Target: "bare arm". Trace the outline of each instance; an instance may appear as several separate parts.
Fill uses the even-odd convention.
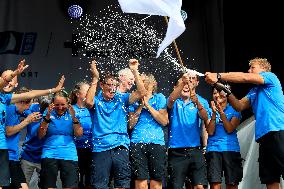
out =
[[[41,123],[39,128],[38,129],[38,138],[41,139],[44,137],[45,137],[46,134],[48,129],[48,126],[51,120],[50,119],[50,114],[54,107],[54,104],[52,103],[48,106],[48,109],[47,113],[45,117],[43,117],[43,121]]]
[[[130,59],[129,63],[129,67],[131,70],[133,74],[135,79],[135,83],[137,87],[137,90],[131,93],[130,97],[129,98],[129,103],[132,104],[136,101],[140,99],[144,96],[145,96],[147,92],[144,86],[144,84],[141,79],[138,69],[138,64],[139,66],[138,60],[134,59]]]
[[[72,118],[72,119],[74,134],[77,137],[79,137],[83,135],[83,129],[79,121],[75,116],[75,111],[72,105],[69,104],[69,111]]]
[[[179,79],[178,84],[174,89],[172,93],[170,94],[169,99],[167,103],[167,107],[170,109],[172,109],[173,106],[175,101],[176,101],[176,99],[180,97],[181,91],[182,91],[184,86],[189,82],[189,79],[188,74],[184,74],[182,77],[182,78]]]
[[[133,129],[134,127],[137,123],[140,116],[141,110],[142,112],[143,105],[140,105],[137,109],[135,113],[134,112],[130,112],[129,115],[128,119],[129,123],[129,129]]]
[[[0,87],[1,89],[5,86],[16,76],[20,74],[27,68],[28,68],[28,65],[25,65],[25,60],[21,60],[18,65],[17,69],[10,74],[4,77],[5,78],[0,77]]]
[[[216,126],[215,128],[216,122],[216,111],[214,114],[214,111],[208,125],[206,125],[206,130],[209,136],[210,135],[214,135],[215,133]]]
[[[94,97],[96,92],[97,86],[97,84],[99,80],[99,73],[96,67],[96,62],[94,59],[91,64],[91,71],[93,76],[92,83],[86,95],[86,102],[85,100],[86,105],[88,108],[92,108],[94,104]]]
[[[167,126],[169,122],[168,117],[168,113],[166,109],[162,109],[158,111],[153,108],[153,107],[148,104],[146,107],[149,111],[155,120],[159,123],[164,126]]]
[[[232,94],[231,93],[228,97],[228,100],[230,104],[231,104],[233,108],[239,112],[244,110],[250,108],[250,102],[248,98],[246,97],[244,97],[240,100],[239,100]]]
[[[245,83],[260,84],[264,84],[264,80],[262,76],[261,78],[261,75],[254,73],[233,72],[227,72],[229,73],[220,73],[221,77],[221,81],[222,80],[234,83]],[[217,73],[206,72],[205,75],[205,81],[211,85],[217,82],[218,81],[217,77]]]
[[[41,119],[41,114],[39,112],[35,112],[31,114],[30,114],[20,123],[16,125],[12,126],[6,126],[6,136],[8,136],[8,137],[13,135],[19,132],[23,129],[28,125],[33,122],[37,121]]]
[[[62,76],[58,84],[55,88],[42,90],[33,90],[25,93],[17,94],[13,94],[12,96],[11,103],[13,103],[28,99],[31,99],[40,96],[46,95],[51,93],[55,93],[63,89],[63,86],[65,78],[66,77]]]
[[[240,120],[238,118],[234,117],[229,121],[227,118],[225,113],[224,112],[220,112],[220,115],[221,119],[223,122],[224,127],[227,133],[232,133],[237,127],[240,123]]]

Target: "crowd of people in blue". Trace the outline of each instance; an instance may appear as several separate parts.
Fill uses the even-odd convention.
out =
[[[109,72],[98,73],[95,59],[90,65],[92,82],[83,81],[76,84],[69,95],[64,89],[64,76],[61,77],[57,85],[53,88],[42,90],[32,90],[22,87],[14,91],[18,84],[17,75],[21,74],[28,67],[23,59],[16,69],[3,71],[0,79],[0,189],[10,188],[15,189],[28,189],[32,175],[36,172],[39,177],[38,187],[43,189],[56,188],[56,182],[59,173],[63,188],[80,188],[107,189],[111,186],[115,188],[158,189],[166,188],[171,189],[193,188],[202,189],[208,186],[213,189],[220,189],[224,176],[227,189],[236,189],[243,178],[242,160],[236,129],[241,121],[241,110],[252,108],[256,119],[255,130],[255,138],[259,145],[259,179],[270,189],[280,189],[280,178],[284,176],[284,99],[280,81],[271,71],[271,65],[266,58],[255,58],[250,60],[248,73],[239,72],[217,73],[205,72],[205,80],[212,88],[212,99],[208,100],[196,93],[200,78],[194,72],[184,73],[178,78],[169,97],[165,97],[162,93],[158,93],[158,83],[152,73],[138,73],[139,62],[135,59],[129,59],[129,68],[122,69],[116,74]],[[234,96],[228,83],[251,83],[255,85],[246,96],[239,100]],[[24,143],[20,146],[20,135],[25,128],[26,132]],[[164,130],[168,127],[166,141]],[[133,85],[136,85],[135,90],[131,90]]]

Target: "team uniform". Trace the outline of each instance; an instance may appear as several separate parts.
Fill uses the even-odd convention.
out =
[[[41,186],[45,188],[56,188],[56,183],[58,171],[60,171],[60,176],[62,183],[63,188],[74,188],[78,187],[78,158],[75,144],[74,139],[74,133],[72,117],[68,110],[61,116],[57,114],[55,110],[52,110],[50,114],[50,120],[44,142],[43,147],[41,159],[41,170],[40,177]]]
[[[214,135],[209,135],[207,144],[206,155],[207,170],[208,174],[208,179],[209,183],[222,183],[223,171],[225,176],[226,184],[238,185],[238,183],[242,180],[243,174],[242,164],[242,160],[240,152],[240,148],[237,136],[237,129],[231,133],[227,133],[225,129],[222,121],[218,112],[216,112],[216,122]],[[231,105],[227,104],[226,108],[224,110],[225,115],[229,121],[234,117],[241,120],[241,113],[240,113],[233,109]],[[212,116],[212,113],[209,114]]]
[[[114,176],[114,188],[130,188],[131,172],[129,158],[129,146],[130,142],[127,130],[127,117],[129,105],[129,98],[130,94],[126,93],[116,93],[113,99],[106,101],[103,97],[101,92],[95,98],[93,107],[89,110],[92,118],[92,130],[93,156],[91,182],[94,188],[107,188],[109,183],[110,175]]]
[[[0,171],[0,185],[1,187],[10,185],[10,178],[9,163],[9,159],[8,148],[6,138],[6,130],[5,126],[6,118],[6,107],[10,104],[12,96],[12,94],[10,94],[0,93]]]
[[[194,103],[190,100],[185,103],[183,99],[179,98],[174,102],[173,108],[169,110],[169,119],[170,123],[169,130],[169,150],[168,148],[169,170],[170,182],[169,184],[171,189],[179,189],[183,187],[185,182],[186,178],[189,178],[193,186],[198,185],[207,185],[207,175],[205,159],[202,152],[200,139],[202,128],[202,121],[199,116],[198,110]],[[208,102],[203,98],[201,96],[197,95],[198,100],[207,111],[208,113],[209,107]]]
[[[77,149],[78,159],[79,170],[80,176],[79,185],[83,187],[85,185],[89,186],[91,184],[90,181],[90,175],[92,159],[92,132],[91,130],[92,122],[89,110],[86,108],[80,108],[76,103],[73,107],[75,111],[75,115],[78,119],[83,129],[83,136],[79,137],[75,137],[75,144]],[[85,180],[85,184],[84,182],[83,184],[83,180]],[[85,175],[85,179],[84,178]]]
[[[259,173],[260,179],[263,184],[274,182],[280,182],[280,176],[284,177],[284,145],[283,147],[284,139],[284,98],[282,89],[281,84],[279,80],[275,74],[271,72],[261,72],[260,75],[264,80],[264,85],[258,85],[250,90],[246,96],[249,100],[253,110],[255,117],[256,121],[255,126],[255,138],[258,143],[259,141]]]
[[[151,114],[147,109],[143,108],[141,112],[138,120],[132,131],[131,135],[130,156],[132,168],[132,175],[135,180],[148,180],[146,179],[161,181],[165,178],[166,172],[166,152],[165,141],[164,137],[163,126],[154,119]],[[152,95],[148,102],[151,107],[158,111],[162,109],[166,109],[166,99],[164,95],[160,93]],[[130,106],[130,112],[134,112],[139,106],[138,102]]]

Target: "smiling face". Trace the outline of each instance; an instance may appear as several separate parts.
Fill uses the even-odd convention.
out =
[[[53,103],[54,103],[54,109],[58,115],[63,115],[66,111],[68,107],[68,102],[66,98],[62,96],[55,96]]]
[[[189,81],[189,83],[185,85],[184,86],[182,91],[181,92],[181,97],[184,98],[189,98],[190,96],[190,87],[194,92],[199,83],[199,81],[196,75],[192,74],[190,74],[188,75]],[[179,80],[179,85],[182,81],[183,80]]]
[[[128,91],[133,87],[135,79],[133,73],[130,71],[126,71],[128,72],[122,73],[120,74],[119,77],[120,82],[123,87]]]
[[[3,89],[4,92],[8,93],[12,92],[15,87],[17,87],[18,83],[17,80],[17,76],[15,76]],[[4,78],[14,72],[11,70],[7,70],[3,72],[1,76],[3,78]]]
[[[214,89],[213,90],[213,99],[214,101],[219,103],[220,104],[227,103],[227,99],[226,94],[222,91],[219,92],[218,90]]]
[[[100,82],[100,86],[102,90],[103,97],[107,100],[111,100],[114,96],[116,92],[118,85],[118,83],[116,79],[112,78],[109,78],[104,81],[106,82]]]

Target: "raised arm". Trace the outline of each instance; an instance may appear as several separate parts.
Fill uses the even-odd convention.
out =
[[[167,103],[167,107],[170,109],[172,108],[176,99],[180,96],[181,92],[186,84],[189,83],[189,79],[188,74],[184,74],[179,80],[177,86],[176,85],[172,93],[170,94],[169,99]]]
[[[130,97],[129,98],[129,103],[132,104],[136,101],[140,99],[144,96],[145,96],[147,92],[145,88],[142,80],[141,79],[138,69],[139,64],[138,60],[134,59],[130,59],[129,63],[129,67],[133,74],[135,79],[135,83],[137,87],[137,90],[131,93]]]
[[[212,113],[211,119],[207,121],[207,126],[205,123],[206,130],[209,136],[210,135],[214,135],[215,131],[216,117],[216,110],[217,112],[216,107],[214,101],[211,101],[211,105]]]
[[[90,66],[92,67],[90,69],[92,73],[92,82],[90,88],[89,88],[87,93],[86,96],[86,102],[85,100],[86,105],[88,108],[92,108],[94,104],[94,97],[96,92],[97,86],[99,79],[99,73],[96,67],[96,62],[97,61],[93,60]]]
[[[0,87],[1,89],[7,85],[14,77],[20,74],[27,68],[28,68],[29,65],[25,65],[25,60],[21,60],[18,65],[17,69],[12,72],[4,77],[0,77]]]
[[[70,103],[69,105],[69,111],[72,118],[72,119],[74,134],[77,137],[79,137],[83,135],[83,129],[79,121],[75,116],[75,111],[72,105]]]
[[[141,104],[140,104],[138,108],[137,108],[135,112],[129,112],[128,121],[128,123],[129,129],[133,129],[137,123],[141,113],[142,109],[144,105],[143,103]]]
[[[63,85],[66,77],[62,76],[58,83],[58,85],[54,88],[42,90],[32,90],[28,92],[19,94],[13,94],[12,96],[11,103],[13,103],[21,101],[28,99],[31,99],[40,96],[47,95],[53,93],[55,93],[63,89]]]
[[[54,107],[54,105],[52,102],[48,107],[47,113],[46,114],[43,118],[43,121],[41,123],[39,128],[38,129],[38,138],[41,139],[44,137],[45,137],[45,136],[47,132],[49,123],[51,122],[50,118],[50,114]]]

